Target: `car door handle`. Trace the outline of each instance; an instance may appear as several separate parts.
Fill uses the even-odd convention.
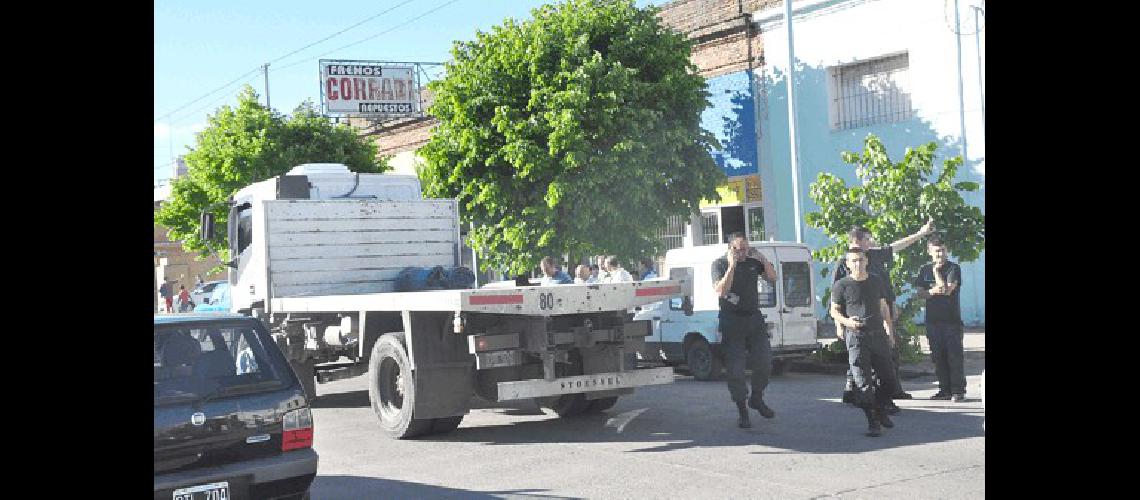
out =
[[[790,313],[791,311],[789,308],[785,307],[783,308],[781,308],[780,311],[782,313]]]

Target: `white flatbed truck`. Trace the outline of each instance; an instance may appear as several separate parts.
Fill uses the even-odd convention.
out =
[[[602,411],[639,386],[673,382],[671,367],[638,369],[636,356],[650,330],[648,321],[634,321],[629,310],[658,301],[692,296],[692,277],[683,270],[667,279],[624,283],[509,287],[395,292],[396,276],[406,267],[458,266],[462,250],[456,200],[423,200],[415,176],[352,173],[340,164],[305,164],[286,174],[245,187],[234,194],[227,224],[230,246],[229,278],[233,311],[259,317],[267,324],[313,398],[315,383],[368,374],[370,402],[385,432],[396,439],[454,430],[478,398],[491,402],[531,399],[563,416]],[[213,238],[213,216],[203,213],[203,238]]]

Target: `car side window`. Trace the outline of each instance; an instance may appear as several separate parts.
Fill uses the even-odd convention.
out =
[[[238,218],[238,226],[237,230],[238,242],[237,250],[239,254],[252,243],[253,228],[252,227],[252,210],[247,208],[239,213]]]

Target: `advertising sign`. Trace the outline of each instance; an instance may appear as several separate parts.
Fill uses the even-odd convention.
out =
[[[410,66],[397,66],[385,65],[379,62],[361,61],[342,61],[320,60],[320,66],[322,89],[322,103],[329,114],[376,115],[410,115],[418,112],[419,93],[414,76],[414,69]]]

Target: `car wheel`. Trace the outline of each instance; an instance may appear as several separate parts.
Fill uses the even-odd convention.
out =
[[[372,408],[379,418],[382,430],[391,437],[398,439],[411,438],[428,432],[432,429],[433,419],[415,419],[413,413],[416,395],[415,385],[410,366],[410,362],[403,343],[403,333],[388,333],[381,336],[374,346],[369,363],[369,395]]]
[[[698,338],[692,342],[686,350],[686,362],[691,372],[696,379],[701,380],[714,380],[720,378],[722,370],[722,364],[720,359],[712,352],[711,347],[703,338]]]

